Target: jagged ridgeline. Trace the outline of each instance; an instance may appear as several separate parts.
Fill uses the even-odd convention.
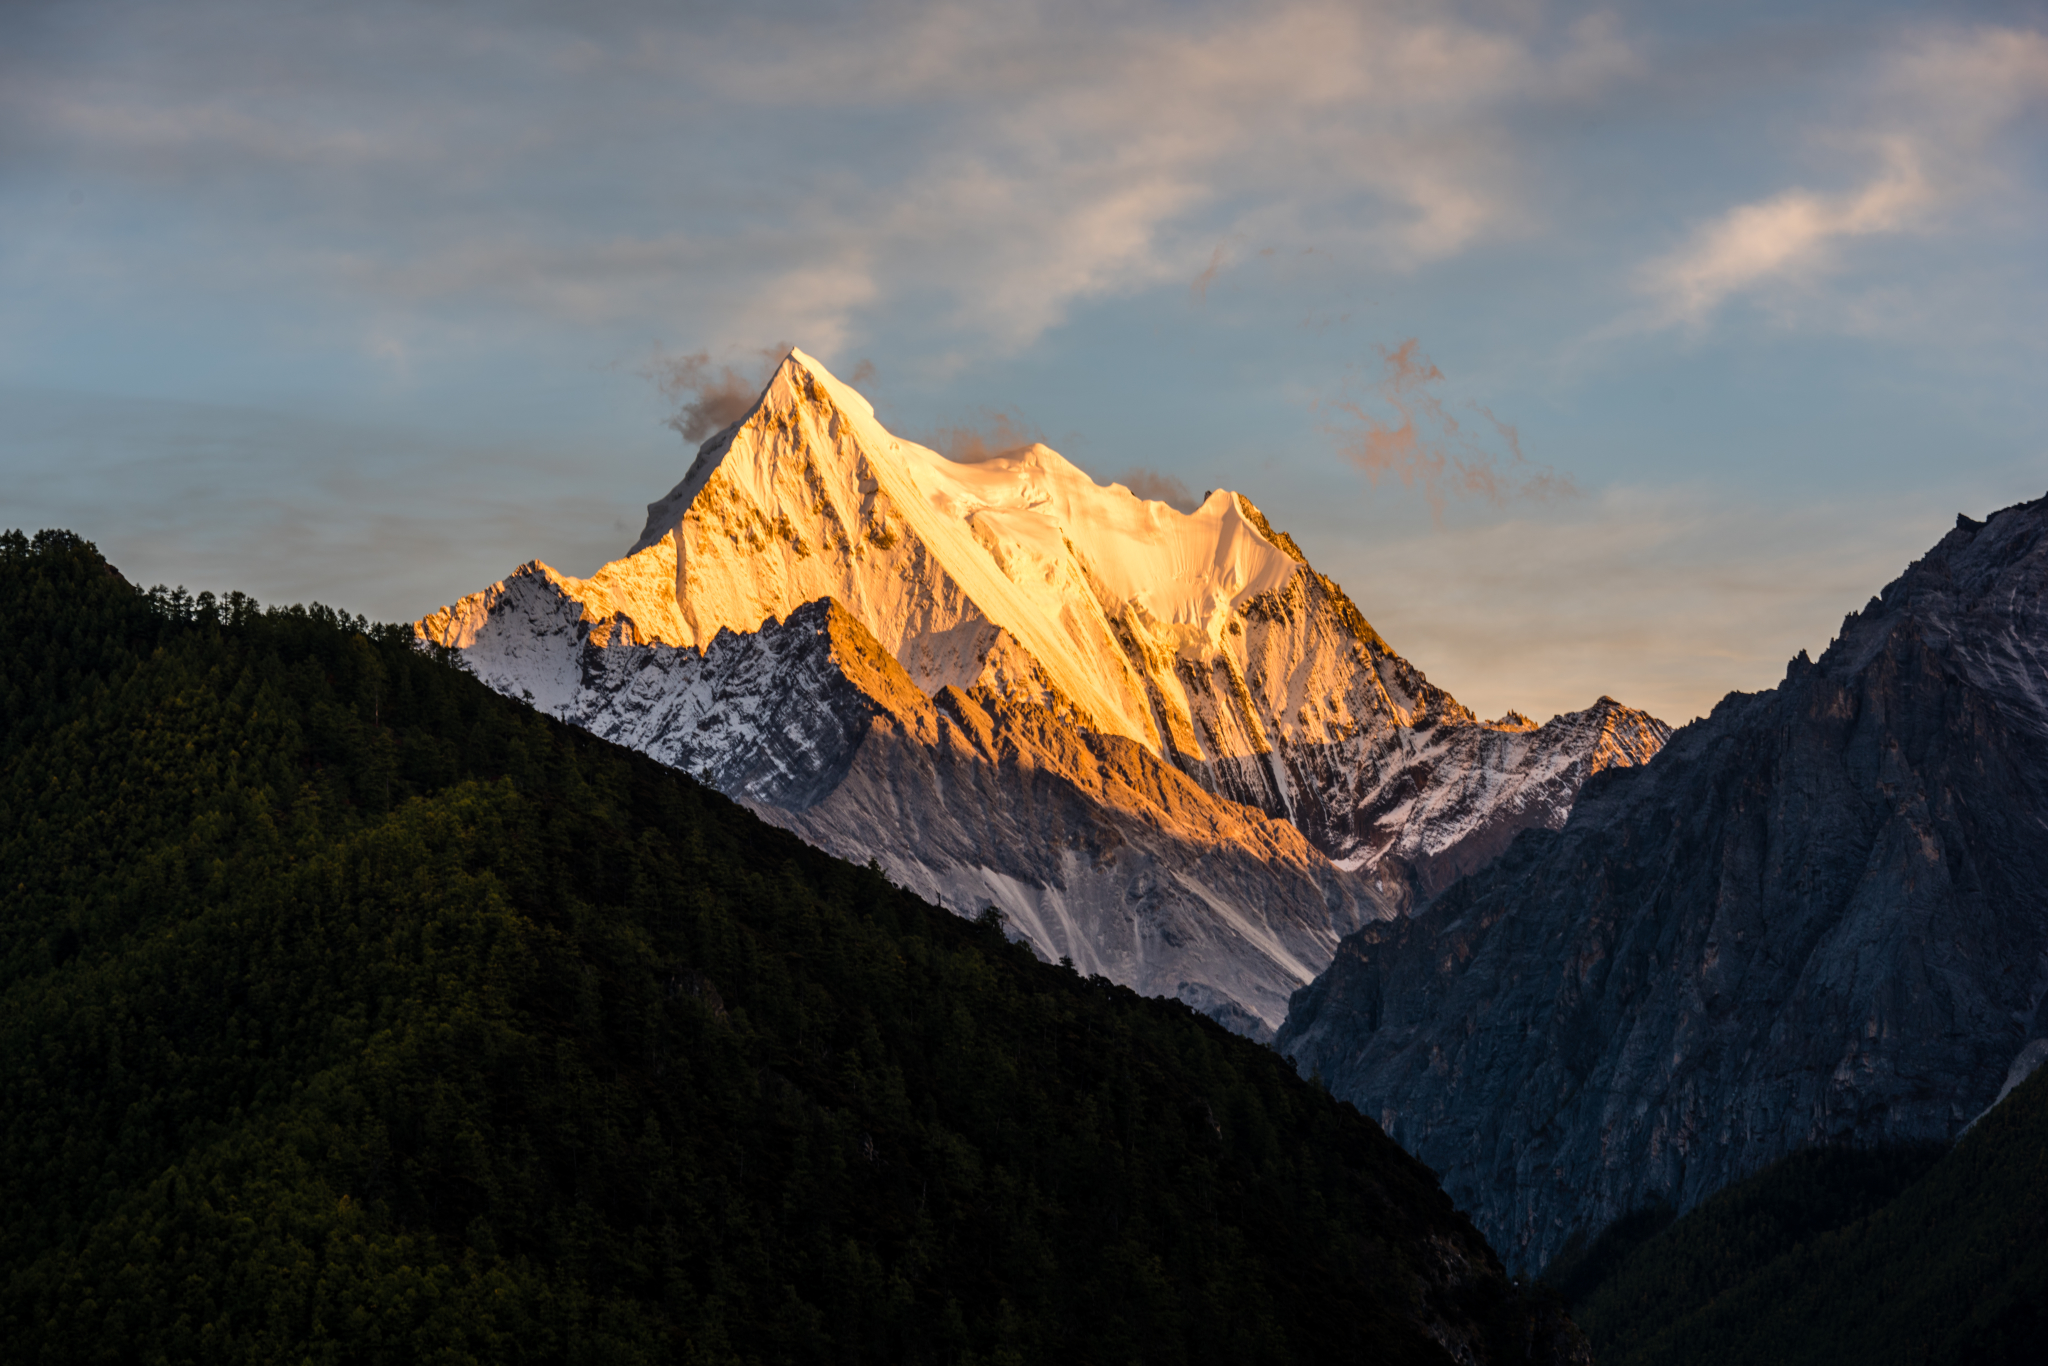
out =
[[[0,1335],[10,1361],[1504,1361],[1585,1359],[1557,1308],[1521,1294],[1423,1166],[1276,1057],[1193,1012],[1040,962],[993,926],[949,915],[772,827],[686,776],[507,701],[393,629],[332,612],[137,591],[72,535],[0,539]]]
[[[1800,652],[1776,689],[1729,696],[1639,768],[1616,768],[1587,782],[1562,830],[1526,832],[1499,860],[1451,887],[1411,918],[1355,933],[1313,987],[1297,995],[1278,1043],[1427,1161],[1512,1267],[1538,1269],[1576,1233],[1591,1233],[1657,1199],[1681,1210],[1808,1146],[1950,1142],[1994,1100],[2017,1062],[2048,1052],[2048,506],[2044,498],[1959,523],[1855,615],[1816,662]]]
[[[1353,604],[1247,497],[1218,489],[1188,512],[1094,479],[1042,443],[965,464],[887,431],[863,396],[793,349],[743,419],[706,441],[626,554],[581,580],[535,562],[415,623],[423,639],[458,649],[480,679],[561,719],[686,771],[830,853],[882,866],[892,881],[967,916],[993,903],[1041,953],[1153,995],[1176,996],[1242,1033],[1270,1040],[1292,994],[1327,966],[1340,938],[1494,858],[1521,828],[1560,825],[1589,774],[1648,760],[1669,732],[1659,720],[1607,698],[1541,726],[1515,714],[1485,723],[1390,648]]]

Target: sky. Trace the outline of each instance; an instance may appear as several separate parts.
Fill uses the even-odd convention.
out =
[[[1605,693],[1681,724],[1733,689],[1766,688],[1955,523],[2048,490],[2048,4],[1144,3],[383,3],[13,3],[0,8],[0,526],[74,529],[132,578],[411,620],[536,558],[580,575],[621,554],[690,461],[692,420],[796,344],[858,384],[894,431],[950,447],[1038,437],[1096,476],[1175,496],[1226,486],[1248,495],[1415,665],[1483,715],[1575,711]]]

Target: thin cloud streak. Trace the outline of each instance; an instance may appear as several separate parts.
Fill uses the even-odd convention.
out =
[[[1734,208],[1695,229],[1682,247],[1645,265],[1638,274],[1639,289],[1656,300],[1652,326],[1700,326],[1725,302],[1738,294],[1806,286],[1835,264],[1840,249],[1855,238],[1934,230],[1944,214],[1986,191],[2001,179],[1992,148],[1999,134],[2048,93],[2048,36],[2013,29],[1981,29],[1921,36],[1891,54],[1875,86],[1876,116],[1865,115],[1858,132],[1831,131],[1823,140],[1876,168],[1854,189],[1832,193],[1797,186]]]
[[[1885,170],[1858,191],[1832,197],[1797,188],[1758,203],[1741,206],[1698,231],[1686,249],[1646,268],[1645,289],[1664,298],[1669,321],[1700,324],[1730,295],[1815,269],[1838,239],[1904,230],[1915,223],[1939,198],[1923,167],[1919,150],[1907,139],[1893,139],[1880,150]]]
[[[1587,20],[1541,42],[1518,28],[1474,22],[1448,3],[1354,5],[1306,0],[1278,7],[1133,5],[1111,12],[1065,3],[984,4],[945,0],[778,18],[686,18],[651,10],[527,11],[479,33],[470,11],[370,5],[375,16],[308,13],[255,25],[246,6],[218,1],[181,7],[178,20],[96,25],[84,4],[71,23],[91,44],[50,50],[6,98],[20,143],[74,167],[151,186],[202,227],[213,221],[237,265],[401,308],[653,327],[693,319],[692,346],[771,329],[827,353],[869,334],[877,308],[916,295],[973,352],[1014,353],[1068,319],[1076,305],[1189,279],[1239,225],[1324,224],[1320,239],[1398,271],[1449,258],[1518,228],[1525,195],[1513,124],[1527,105],[1582,99],[1638,60],[1615,26]],[[576,186],[604,179],[609,212],[592,215]],[[807,156],[782,154],[800,125]],[[143,258],[141,277],[169,268]]]
[[[1458,405],[1489,428],[1506,453],[1490,449],[1434,391],[1445,380],[1440,370],[1421,350],[1413,337],[1391,351],[1381,348],[1383,375],[1376,388],[1379,401],[1399,414],[1399,425],[1391,425],[1354,399],[1340,399],[1333,405],[1354,420],[1351,426],[1329,428],[1344,455],[1376,486],[1383,475],[1397,477],[1406,488],[1420,488],[1431,507],[1435,523],[1441,527],[1447,499],[1471,495],[1498,506],[1513,498],[1541,501],[1578,494],[1573,481],[1549,468],[1532,466],[1522,454],[1517,429],[1497,419],[1486,406],[1470,401]]]
[[[1219,243],[1213,252],[1208,263],[1196,276],[1189,287],[1192,301],[1198,305],[1205,302],[1208,289],[1214,284],[1226,263],[1226,243]]]

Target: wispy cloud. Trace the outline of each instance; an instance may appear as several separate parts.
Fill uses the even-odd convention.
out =
[[[2039,33],[2008,29],[1980,29],[1962,33],[1920,34],[1888,57],[1854,129],[1830,128],[1816,140],[1842,160],[1868,167],[1861,182],[1833,191],[1797,186],[1733,208],[1698,226],[1677,249],[1644,265],[1638,285],[1654,302],[1653,325],[1701,324],[1732,296],[1806,286],[1837,263],[1839,254],[1853,239],[1938,229],[1947,213],[1996,185],[2001,178],[1995,152],[1996,137],[2048,91],[2048,39]]]
[[[235,261],[395,307],[668,329],[687,317],[693,346],[772,329],[826,353],[858,340],[880,309],[913,301],[949,346],[1008,351],[1036,340],[1085,301],[1188,281],[1233,233],[1317,227],[1318,239],[1364,263],[1402,271],[1520,230],[1525,186],[1516,148],[1519,110],[1583,97],[1635,60],[1615,26],[1589,21],[1551,33],[1471,16],[1449,1],[1179,5],[1147,0],[1106,10],[1074,0],[935,0],[704,14],[631,6],[517,9],[482,28],[465,9],[388,4],[254,21],[248,4],[195,0],[175,17],[95,18],[86,2],[67,31],[96,34],[15,64],[5,104],[18,149],[159,186],[199,224],[215,223]]]
[[[779,343],[756,350],[743,373],[728,363],[714,363],[706,350],[678,356],[660,354],[645,372],[675,408],[665,422],[689,443],[699,442],[745,417],[790,349],[788,344]]]
[[[1878,150],[1883,169],[1867,185],[1832,196],[1803,189],[1788,190],[1766,200],[1737,207],[1696,232],[1685,248],[1645,268],[1644,287],[1662,300],[1667,320],[1699,323],[1731,295],[1774,281],[1804,275],[1826,264],[1828,252],[1840,239],[1902,230],[1919,224],[1939,198],[1924,166],[1920,150],[1911,139],[1893,138]]]
[[[1042,433],[1019,415],[999,410],[991,410],[984,413],[979,424],[944,426],[922,437],[921,442],[958,463],[977,464],[1018,454],[1043,438]]]
[[[1208,290],[1220,275],[1228,260],[1227,252],[1232,240],[1227,239],[1216,246],[1204,268],[1196,275],[1190,286],[1190,295],[1193,302],[1199,304],[1205,302]]]
[[[1390,423],[1356,399],[1342,398],[1333,405],[1352,421],[1329,428],[1346,457],[1376,485],[1382,476],[1397,476],[1405,487],[1421,489],[1440,525],[1448,498],[1473,495],[1498,506],[1512,497],[1541,501],[1578,492],[1571,480],[1548,467],[1533,466],[1522,454],[1517,429],[1499,420],[1486,406],[1470,400],[1448,406],[1435,390],[1445,378],[1412,337],[1392,351],[1381,349],[1382,374],[1374,389],[1377,402],[1397,414],[1398,423]],[[1462,422],[1455,408],[1467,414]]]
[[[1182,480],[1175,476],[1152,468],[1140,466],[1135,467],[1116,477],[1112,482],[1123,484],[1138,498],[1163,502],[1182,512],[1192,512],[1199,504],[1199,500]]]

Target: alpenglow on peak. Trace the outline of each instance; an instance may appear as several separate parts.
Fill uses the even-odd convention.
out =
[[[1180,995],[1254,1032],[1284,1016],[1286,996],[1325,964],[1339,935],[1495,853],[1521,827],[1559,823],[1588,772],[1647,759],[1667,733],[1658,721],[1607,700],[1544,726],[1482,722],[1393,651],[1344,595],[1243,495],[1218,489],[1190,514],[1096,481],[1043,443],[966,464],[888,432],[866,400],[802,351],[790,352],[745,417],[705,442],[626,556],[579,580],[537,563],[420,621],[422,636],[461,650],[483,679],[552,713],[685,768],[837,853],[881,862],[899,882],[967,913],[995,903],[1049,958],[1064,955],[1145,989]],[[905,767],[875,769],[886,732]]]
[[[817,597],[833,596],[855,613],[928,693],[947,685],[972,687],[994,656],[1034,678],[1041,699],[1073,708],[1094,729],[1131,738],[1158,755],[1165,743],[1125,637],[1134,637],[1162,657],[1200,659],[1221,649],[1231,616],[1251,597],[1284,587],[1300,566],[1248,521],[1233,494],[1217,490],[1192,515],[1137,497],[1119,483],[1103,487],[1050,448],[1036,443],[977,464],[961,463],[885,430],[866,400],[799,349],[783,362],[748,416],[703,444],[683,481],[654,505],[633,554],[673,555],[678,624],[652,639],[703,646],[723,627],[746,632]],[[1169,677],[1161,680],[1171,709],[1188,710]]]

